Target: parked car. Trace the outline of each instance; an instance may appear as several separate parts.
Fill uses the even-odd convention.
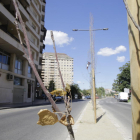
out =
[[[54,100],[61,101],[63,100],[63,97],[61,96],[56,96],[55,95]]]
[[[96,99],[99,99],[98,95],[97,97],[96,95]]]
[[[118,101],[128,101],[128,97],[129,99],[128,93],[124,92],[120,92],[118,95]]]
[[[86,96],[87,99],[91,99],[91,96]]]

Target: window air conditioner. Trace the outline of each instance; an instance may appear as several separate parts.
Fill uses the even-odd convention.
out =
[[[7,80],[12,81],[14,80],[14,75],[10,74],[7,74]]]

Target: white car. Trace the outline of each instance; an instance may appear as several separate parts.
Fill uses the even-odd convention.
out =
[[[118,95],[118,101],[128,101],[128,97],[129,99],[128,93],[124,92],[120,92]]]

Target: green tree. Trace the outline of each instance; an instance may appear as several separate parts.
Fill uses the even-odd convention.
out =
[[[71,93],[73,100],[75,98],[75,94],[78,94],[78,99],[81,99],[81,91],[78,84],[73,83],[70,87],[71,89]]]
[[[124,91],[124,88],[130,88],[130,62],[127,63],[121,67],[119,69],[121,73],[117,75],[117,79],[113,81],[115,82],[112,84],[112,89],[115,91]]]
[[[100,97],[105,96],[105,89],[102,87],[97,88],[95,89],[96,91],[97,96],[98,96]]]
[[[52,79],[49,83],[48,89],[49,91],[50,92],[54,90],[55,90],[55,83]]]
[[[86,89],[88,90],[84,89],[80,91],[85,95],[85,96],[91,94],[91,89]]]

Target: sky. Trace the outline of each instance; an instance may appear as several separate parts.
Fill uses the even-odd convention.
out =
[[[130,60],[129,53],[128,27],[127,20],[127,15],[125,7],[123,0],[72,0],[68,1],[64,0],[46,0],[45,17],[45,25],[47,32],[44,42],[46,46],[44,52],[54,52],[52,42],[50,36],[50,30],[54,31],[54,36],[56,44],[56,48],[58,53],[64,53],[66,54],[74,59],[74,77],[73,82],[78,84],[81,89],[90,89],[90,75],[91,69],[86,69],[87,64],[88,60],[90,63],[90,35],[89,31],[72,31],[72,29],[89,29],[90,23],[90,12],[93,16],[93,29],[110,28],[107,30],[93,31],[93,36],[95,52],[95,69],[96,87],[103,87],[108,89],[112,89],[112,85],[118,74],[120,73],[119,68],[120,67]]]

